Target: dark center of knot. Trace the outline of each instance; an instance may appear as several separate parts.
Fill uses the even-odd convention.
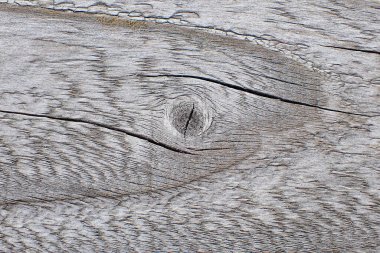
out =
[[[202,132],[204,124],[204,118],[203,114],[196,102],[181,102],[173,107],[171,117],[172,124],[175,128],[184,138],[198,135]]]

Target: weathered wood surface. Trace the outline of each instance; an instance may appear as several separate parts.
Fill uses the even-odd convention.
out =
[[[139,11],[145,22],[134,22],[89,15],[49,12],[31,8],[0,6],[0,252],[28,251],[74,252],[225,251],[356,251],[375,252],[379,250],[380,218],[379,131],[379,4],[375,2],[322,2],[308,5],[289,2],[279,9],[276,2],[257,2],[253,12],[249,1],[219,4],[220,11],[214,11],[217,4],[195,1],[178,4],[167,2],[121,2],[111,6],[111,1],[88,8],[90,1],[72,1],[76,11],[101,11],[116,15],[113,8],[117,5],[130,13]],[[152,24],[146,21],[170,21],[180,12],[182,21],[174,24]],[[59,3],[50,6],[48,1],[21,1],[56,8],[67,6]],[[210,27],[217,31],[231,30],[228,36],[211,34]],[[293,19],[292,25],[283,19]]]

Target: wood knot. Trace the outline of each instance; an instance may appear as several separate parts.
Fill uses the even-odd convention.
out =
[[[177,131],[181,135],[185,138],[194,136],[199,135],[203,132],[205,125],[205,120],[204,113],[202,109],[197,102],[193,101],[181,101],[173,106],[170,113],[169,117],[172,125]]]

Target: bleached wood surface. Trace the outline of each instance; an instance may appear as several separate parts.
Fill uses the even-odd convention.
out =
[[[43,11],[35,8],[0,5],[0,205],[0,251],[61,252],[150,252],[187,251],[191,252],[322,251],[375,252],[379,250],[380,217],[379,198],[379,63],[379,4],[375,2],[338,1],[313,3],[260,1],[190,2],[128,1],[108,2],[74,1],[67,5],[45,1],[15,1],[19,4],[33,4],[42,7],[88,12],[100,12],[127,17],[127,21],[90,15]],[[156,24],[147,21],[170,22],[175,24]]]

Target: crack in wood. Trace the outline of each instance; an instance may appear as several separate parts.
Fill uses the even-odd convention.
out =
[[[377,54],[380,55],[380,52],[373,50],[365,49],[353,48],[337,46],[324,45],[320,45],[327,48],[341,49],[344,50],[360,52],[373,54]]]
[[[146,141],[153,144],[174,152],[186,154],[191,155],[195,155],[195,154],[185,150],[171,146],[165,143],[158,141],[146,136],[123,129],[101,123],[83,119],[79,119],[64,117],[60,117],[48,115],[35,114],[23,112],[0,110],[1,113],[20,115],[31,117],[44,118],[63,121],[80,123],[89,124],[99,127],[123,133]]]
[[[191,121],[194,110],[194,104],[193,102],[192,108],[187,121],[185,126],[184,133],[184,138],[186,138],[186,134],[190,121]]]
[[[278,100],[285,103],[292,104],[309,107],[318,109],[322,110],[346,114],[351,115],[366,117],[375,117],[380,115],[368,115],[364,114],[345,111],[314,105],[303,102],[288,99],[278,96],[272,94],[264,93],[264,92],[236,85],[207,77],[190,75],[182,74],[167,74],[149,75],[141,74],[137,76],[156,78],[154,77],[168,77],[189,78],[196,79],[214,83],[230,88],[244,92],[254,95],[267,98],[272,99]]]

